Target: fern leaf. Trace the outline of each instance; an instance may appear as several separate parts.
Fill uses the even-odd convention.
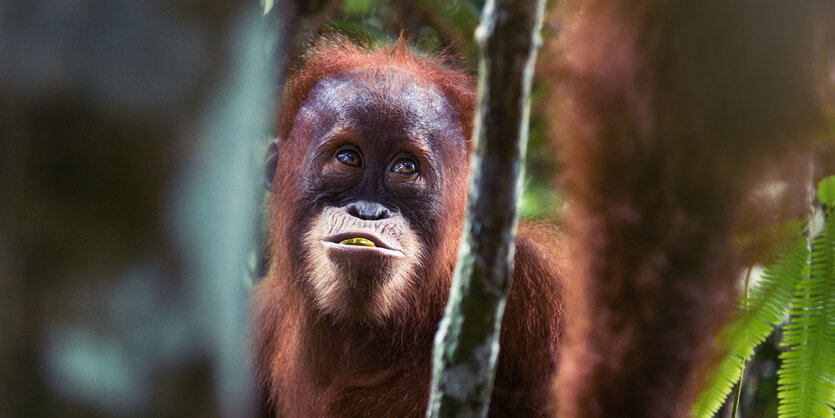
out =
[[[825,226],[821,235],[813,241],[810,274],[799,283],[791,304],[791,319],[785,330],[783,344],[789,347],[789,351],[781,353],[782,366],[779,371],[778,394],[780,401],[778,412],[781,417],[835,417],[835,332],[835,223],[830,219]]]
[[[744,369],[744,362],[753,354],[756,347],[765,340],[782,321],[787,317],[791,299],[797,284],[808,272],[808,251],[806,238],[800,238],[782,256],[766,269],[758,283],[753,287],[747,300],[743,300],[748,312],[742,311],[737,319],[720,334],[719,343],[727,354],[720,362],[706,383],[705,387],[691,410],[691,414],[696,417],[710,417],[714,416],[741,377]]]
[[[824,205],[831,207],[835,204],[835,176],[829,176],[819,181],[817,188],[817,196],[819,201]]]

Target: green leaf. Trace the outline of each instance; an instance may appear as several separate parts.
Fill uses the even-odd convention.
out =
[[[825,178],[819,182],[817,188],[817,192],[818,200],[823,204],[831,208],[835,202],[835,176],[830,176]]]
[[[754,352],[755,348],[767,338],[773,331],[787,317],[792,296],[798,283],[808,272],[808,251],[806,238],[800,238],[782,256],[766,269],[758,283],[753,287],[748,298],[742,301],[744,306],[748,306],[747,312],[741,311],[738,318],[722,331],[718,340],[724,351],[728,353],[720,362],[706,384],[705,388],[691,410],[691,414],[696,417],[713,417],[724,403],[736,383],[740,381],[744,368],[744,363]]]
[[[376,4],[375,0],[345,0],[343,3],[343,9],[346,14],[350,16],[355,15],[364,16],[370,14]]]
[[[788,351],[781,353],[782,366],[778,373],[778,397],[780,401],[778,412],[781,417],[833,417],[835,413],[835,333],[835,223],[830,220],[825,226],[822,234],[813,241],[810,274],[799,283],[791,304],[791,320],[785,328],[783,344],[789,347]]]

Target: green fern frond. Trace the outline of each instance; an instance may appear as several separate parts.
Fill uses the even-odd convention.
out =
[[[728,354],[723,358],[707,382],[703,391],[691,410],[691,414],[696,417],[712,417],[720,408],[736,383],[741,379],[745,361],[754,353],[754,349],[770,335],[775,327],[779,326],[788,314],[789,306],[797,284],[808,272],[808,251],[806,238],[800,238],[782,256],[766,269],[758,283],[753,287],[747,300],[743,299],[743,305],[748,307],[747,312],[743,311],[738,318],[720,334],[719,342]]]
[[[824,205],[831,207],[835,204],[835,176],[828,176],[820,181],[817,187],[816,194],[819,201]]]
[[[810,274],[799,283],[791,305],[791,320],[785,328],[783,344],[789,347],[789,351],[781,353],[782,365],[779,371],[778,394],[780,401],[778,412],[781,417],[835,417],[835,342],[835,223],[830,219],[826,224],[821,235],[813,240]]]

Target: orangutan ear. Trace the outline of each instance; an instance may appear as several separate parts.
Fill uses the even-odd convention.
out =
[[[264,186],[269,190],[274,192],[273,187],[276,174],[277,165],[280,147],[282,142],[280,138],[277,138],[270,142],[265,158]]]

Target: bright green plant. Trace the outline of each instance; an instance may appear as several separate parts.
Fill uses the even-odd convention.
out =
[[[835,176],[830,176],[819,183],[817,194],[825,224],[819,232],[810,227],[806,237],[800,238],[774,263],[766,269],[761,279],[751,290],[742,301],[743,309],[737,320],[724,330],[719,339],[728,353],[711,376],[707,386],[693,407],[692,414],[698,417],[711,417],[718,411],[735,385],[741,381],[746,360],[752,356],[757,346],[786,321],[782,344],[786,350],[780,354],[782,365],[778,372],[779,377],[778,396],[780,402],[778,412],[781,417],[835,417],[835,221],[831,218],[835,210]]]

